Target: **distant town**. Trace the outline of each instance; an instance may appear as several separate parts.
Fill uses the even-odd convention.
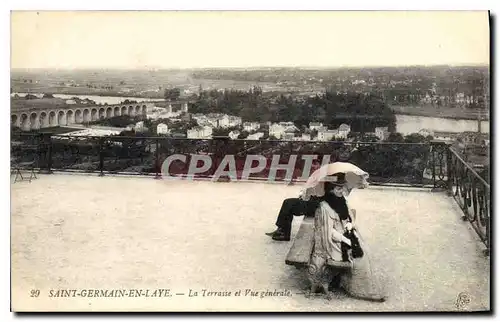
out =
[[[484,154],[489,147],[489,70],[485,67],[460,67],[438,66],[428,67],[311,70],[298,68],[169,70],[132,71],[128,73],[117,71],[106,71],[108,78],[93,71],[13,71],[11,94],[13,131],[51,131],[60,136],[161,136],[192,139],[210,139],[214,137],[225,137],[234,140],[333,141],[360,142],[423,142],[431,140],[442,140],[455,144],[464,152],[471,145],[484,147],[479,154]],[[166,77],[178,80],[165,85],[157,85]]]

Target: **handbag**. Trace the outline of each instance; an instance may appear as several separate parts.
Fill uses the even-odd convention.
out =
[[[353,258],[360,258],[364,256],[364,252],[360,245],[359,239],[358,238],[354,232],[355,230],[354,228],[350,230],[346,230],[344,233],[344,237],[345,237],[351,241],[351,246],[348,245],[344,243],[341,243],[341,247],[342,257],[343,261],[349,261],[348,252],[349,247],[351,249],[351,253]]]

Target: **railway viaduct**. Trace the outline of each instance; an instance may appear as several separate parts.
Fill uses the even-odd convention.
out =
[[[142,115],[146,116],[152,110],[155,105],[153,102],[139,102],[141,103],[127,104],[105,105],[90,106],[80,105],[73,105],[61,106],[48,109],[46,108],[35,108],[29,107],[16,109],[11,111],[11,122],[12,126],[18,127],[24,131],[34,130],[44,128],[69,125],[74,124],[80,124],[123,115],[136,116]],[[172,109],[171,104],[181,104],[183,110],[187,112],[188,102],[174,102],[168,105],[168,110]]]

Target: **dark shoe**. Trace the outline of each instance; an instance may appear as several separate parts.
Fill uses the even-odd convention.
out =
[[[272,237],[273,240],[280,241],[290,241],[290,235],[285,233],[283,230],[278,230]]]
[[[265,233],[266,235],[272,237],[279,232],[279,228],[274,231],[272,232]]]

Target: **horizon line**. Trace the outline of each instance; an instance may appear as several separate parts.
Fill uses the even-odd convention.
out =
[[[140,67],[11,67],[10,71],[19,70],[85,70],[145,70],[143,71],[152,70],[192,70],[215,69],[326,69],[324,70],[333,69],[359,69],[382,68],[421,67],[429,68],[436,67],[490,67],[490,63],[460,63],[456,64],[419,64],[397,65],[374,65],[338,66],[310,66],[306,65],[296,66],[285,66],[259,65],[243,67],[241,66],[218,66],[196,67],[157,67],[153,66],[149,67],[148,66]]]

